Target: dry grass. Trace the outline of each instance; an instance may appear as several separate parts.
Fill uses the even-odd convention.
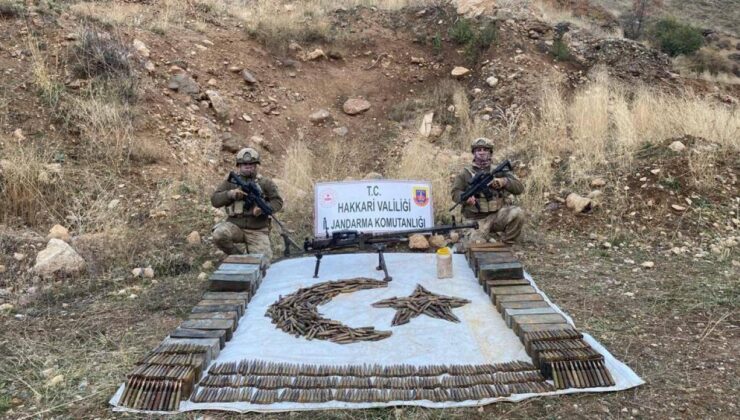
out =
[[[713,83],[730,84],[735,85],[740,84],[740,78],[732,73],[733,69],[733,63],[728,59],[715,51],[704,48],[692,56],[680,56],[673,59],[673,66],[683,77],[701,79]]]
[[[244,7],[243,2],[237,1],[215,0],[164,0],[157,3],[156,7],[152,4],[128,3],[116,3],[115,7],[111,7],[109,3],[102,2],[81,2],[70,5],[70,11],[81,18],[99,23],[109,28],[121,26],[147,29],[162,34],[174,27],[183,27],[191,25],[197,30],[203,30],[205,23],[216,19],[232,10],[238,10],[237,7]]]
[[[389,175],[395,179],[421,180],[430,181],[432,185],[432,194],[434,198],[434,216],[436,222],[446,223],[450,221],[450,216],[449,208],[454,204],[451,197],[451,183],[461,164],[460,156],[431,147],[426,139],[414,139],[405,146],[400,160]],[[425,156],[421,160],[419,156]]]
[[[699,96],[688,92],[679,96],[656,92],[646,88],[640,88],[636,93],[636,97],[632,104],[632,123],[637,131],[642,134],[642,141],[656,143],[664,139],[686,135],[690,135],[703,138],[716,143],[727,150],[740,151],[740,114],[736,107],[732,107],[721,104],[712,99]]]
[[[293,229],[299,238],[312,234],[312,212],[306,210],[313,208],[313,202],[314,198],[313,185],[316,178],[315,167],[316,160],[313,154],[304,142],[296,141],[287,149],[282,169],[279,176],[275,181],[284,200],[285,206],[279,218]],[[283,241],[273,239],[273,244],[277,245]]]
[[[340,8],[348,9],[359,6],[375,7],[386,10],[396,10],[410,6],[439,3],[434,0],[312,0],[297,2],[293,1],[245,0],[162,0],[157,6],[134,3],[121,3],[112,8],[108,3],[90,2],[83,2],[72,4],[69,9],[77,16],[100,23],[108,27],[123,26],[148,29],[162,35],[174,27],[188,27],[204,33],[207,29],[207,23],[218,21],[223,16],[233,16],[245,23],[247,30],[269,46],[284,48],[287,41],[294,40],[301,42],[325,41],[332,39],[330,18],[331,13]]]
[[[510,152],[527,156],[529,161],[528,191],[523,198],[532,206],[538,207],[544,203],[546,192],[553,187],[557,176],[559,181],[577,188],[585,187],[593,177],[605,175],[616,169],[629,169],[633,163],[636,150],[647,144],[660,145],[664,140],[688,135],[704,139],[716,145],[692,149],[690,156],[695,182],[700,185],[711,182],[714,162],[726,152],[737,153],[740,149],[740,115],[736,109],[687,92],[680,95],[657,92],[645,86],[627,87],[612,80],[602,71],[591,75],[591,82],[576,92],[569,100],[551,83],[543,85],[540,101],[540,113],[532,123],[530,131],[519,140]],[[554,169],[552,165],[560,167],[560,172]]]
[[[230,7],[230,13],[244,22],[248,32],[272,49],[284,49],[291,40],[301,43],[321,43],[331,41],[336,37],[332,30],[331,14],[338,9],[349,9],[360,6],[373,7],[383,10],[397,10],[407,7],[435,4],[439,1],[427,0],[308,0],[297,2],[290,1],[252,0],[247,7]]]
[[[130,104],[122,103],[111,99],[108,92],[92,90],[87,96],[70,98],[67,112],[76,125],[80,130],[82,139],[86,142],[87,158],[94,160],[101,159],[114,165],[120,164],[122,159],[127,160],[136,140],[133,123],[134,117],[134,109]]]
[[[321,144],[316,145],[314,151],[310,150],[307,144],[301,141],[294,141],[286,151],[282,169],[276,182],[286,203],[281,220],[287,222],[300,235],[311,234],[313,221],[311,212],[306,210],[313,208],[314,195],[313,186],[315,182],[357,179],[362,176],[359,171],[360,165],[364,159],[361,153],[362,148],[347,144],[347,140],[331,140]]]
[[[49,164],[51,157],[47,149],[42,150],[21,141],[17,142],[6,140],[5,145],[0,151],[0,214],[0,221],[10,224],[20,219],[23,223],[34,226],[46,221],[49,216],[59,219],[64,215],[59,211],[61,206],[64,202],[68,185],[60,168]]]
[[[563,22],[569,22],[579,28],[587,30],[599,38],[622,38],[623,34],[620,28],[615,28],[610,31],[589,20],[579,16],[574,15],[573,10],[568,10],[554,6],[551,2],[535,0],[533,1],[528,1],[532,10],[543,20],[553,25]]]
[[[34,37],[28,37],[27,42],[28,48],[31,54],[31,70],[33,83],[36,87],[38,93],[40,97],[50,108],[55,109],[63,95],[64,87],[57,79],[56,73],[50,67],[46,60],[46,55],[40,50],[38,42]]]

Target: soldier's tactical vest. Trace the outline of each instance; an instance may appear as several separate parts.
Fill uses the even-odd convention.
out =
[[[480,211],[476,206],[465,204],[465,209],[473,213],[488,213],[495,212],[502,208],[506,203],[506,191],[492,191],[493,195],[490,199],[481,194],[481,195],[477,197],[480,208]],[[475,169],[471,166],[465,166],[465,168],[471,176],[471,180],[476,174]],[[489,170],[493,170],[492,166]]]
[[[225,211],[229,217],[245,217],[252,216],[251,212],[254,205],[248,208],[245,208],[245,201],[242,199],[240,199],[235,201],[231,204],[225,207]],[[258,174],[256,177],[255,182],[259,189],[262,195],[262,187],[260,184],[261,178],[262,180],[262,175]],[[242,176],[239,176],[244,180],[250,180]],[[238,187],[235,184],[234,187]]]

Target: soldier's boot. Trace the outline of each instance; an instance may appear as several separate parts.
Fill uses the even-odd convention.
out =
[[[226,239],[220,240],[216,240],[214,237],[214,243],[218,249],[222,251],[227,255],[242,254],[242,251],[235,244],[230,241]]]

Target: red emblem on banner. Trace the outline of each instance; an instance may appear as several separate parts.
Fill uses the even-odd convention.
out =
[[[429,195],[427,187],[413,187],[413,198],[414,202],[417,206],[422,207],[426,206],[429,202]]]

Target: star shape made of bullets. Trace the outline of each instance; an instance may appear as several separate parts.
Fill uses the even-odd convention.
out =
[[[395,297],[383,300],[372,304],[373,307],[384,308],[393,308],[397,310],[392,322],[392,326],[402,325],[408,323],[410,319],[419,316],[423,314],[435,318],[446,320],[453,322],[460,322],[459,318],[452,313],[452,309],[463,306],[471,302],[465,299],[435,294],[417,284],[416,288],[412,294],[408,297],[403,298]]]

